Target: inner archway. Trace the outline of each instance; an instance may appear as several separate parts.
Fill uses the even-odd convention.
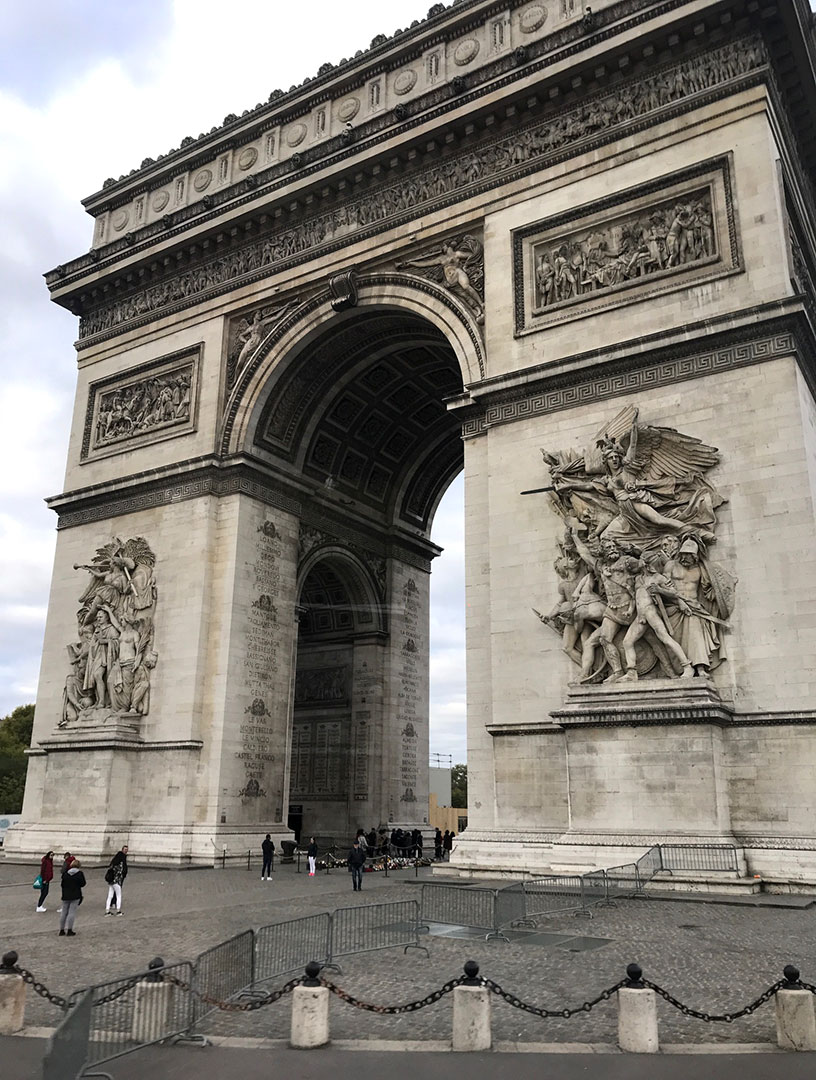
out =
[[[440,329],[413,311],[382,305],[336,318],[330,332],[315,333],[270,368],[267,394],[254,429],[253,455],[268,462],[271,471],[293,475],[313,492],[301,515],[296,605],[297,617],[285,820],[296,833],[346,840],[357,828],[426,827],[429,699],[429,575],[432,560],[440,551],[429,539],[433,516],[444,491],[464,464],[460,421],[448,411],[446,400],[463,392],[462,374],[454,349]]]

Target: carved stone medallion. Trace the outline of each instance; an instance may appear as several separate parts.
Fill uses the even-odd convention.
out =
[[[417,80],[417,74],[415,70],[408,68],[398,73],[394,80],[394,92],[399,95],[403,95],[411,91],[415,85]]]
[[[341,102],[338,108],[337,114],[340,120],[344,122],[349,122],[356,116],[360,108],[360,100],[356,97],[348,97]]]
[[[532,33],[539,29],[545,22],[548,16],[547,8],[541,4],[534,4],[523,11],[520,17],[519,23],[521,31],[526,34]]]
[[[307,128],[305,124],[301,123],[296,123],[288,131],[286,137],[286,142],[289,147],[293,148],[301,144],[305,138],[307,133]]]
[[[154,194],[151,202],[151,206],[154,212],[161,212],[167,206],[170,197],[168,192],[165,189]]]
[[[194,177],[193,186],[196,191],[199,192],[205,191],[209,186],[212,181],[213,177],[212,171],[209,169],[203,169]]]
[[[258,156],[258,152],[256,148],[252,147],[248,147],[239,154],[237,163],[240,170],[245,171],[251,168],[257,160]]]
[[[465,66],[473,61],[479,53],[480,47],[478,40],[471,38],[465,40],[458,44],[453,53],[454,62],[459,66]]]

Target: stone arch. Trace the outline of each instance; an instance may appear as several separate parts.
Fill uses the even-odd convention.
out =
[[[358,554],[332,537],[320,534],[318,530],[307,527],[301,531],[301,544],[313,540],[313,545],[301,558],[298,565],[297,584],[298,607],[301,619],[308,604],[304,591],[314,570],[324,565],[328,567],[341,578],[348,596],[350,613],[350,628],[358,632],[383,632],[388,628],[385,606],[385,560],[376,558],[368,553]]]
[[[363,275],[356,278],[357,304],[350,310],[339,313],[332,308],[333,294],[327,289],[306,300],[277,323],[250,359],[231,392],[225,408],[219,451],[224,455],[241,452],[251,447],[266,395],[272,392],[284,366],[294,363],[303,352],[334,325],[340,326],[360,312],[374,308],[389,309],[423,319],[445,337],[455,356],[464,387],[485,376],[485,355],[481,329],[469,308],[440,286],[412,275],[397,272]]]

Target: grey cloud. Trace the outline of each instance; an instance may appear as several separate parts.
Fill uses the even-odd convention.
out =
[[[147,72],[156,44],[172,25],[172,0],[151,0],[150,5],[141,0],[36,0],[36,18],[32,18],[32,5],[10,0],[0,10],[0,85],[30,104],[38,105],[48,100],[88,64],[115,56],[138,82]],[[78,124],[88,123],[88,117],[77,117]]]

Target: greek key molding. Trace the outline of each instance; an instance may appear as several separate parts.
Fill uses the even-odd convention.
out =
[[[538,389],[533,392],[523,389],[516,392],[506,392],[505,399],[485,406],[482,415],[468,418],[463,422],[463,438],[472,438],[486,433],[490,428],[625,395],[636,394],[662,386],[707,376],[796,354],[799,350],[796,333],[786,328],[751,340],[737,340],[724,343],[705,352],[689,355],[678,348],[663,351],[678,353],[667,359],[649,363],[630,357],[603,365],[541,380]]]

